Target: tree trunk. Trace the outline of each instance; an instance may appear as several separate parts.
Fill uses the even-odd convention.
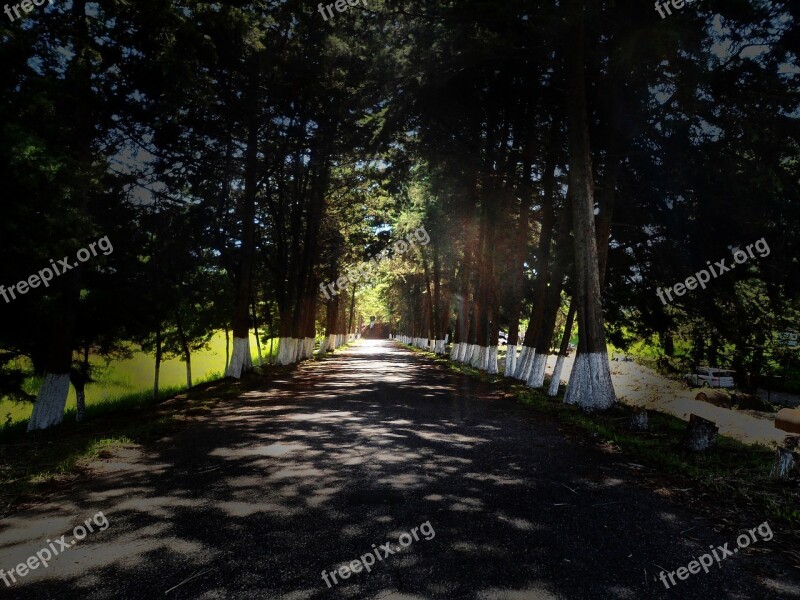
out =
[[[691,413],[687,429],[684,445],[687,449],[697,452],[703,452],[715,445],[718,432],[718,428],[715,423]]]
[[[254,300],[251,301],[252,313],[252,317],[255,337],[256,341],[258,357],[258,365],[261,366],[263,365],[263,357],[260,336],[258,325],[257,315],[256,304]]]
[[[75,387],[76,393],[76,422],[80,423],[84,421],[85,417],[85,385],[78,386],[80,387]]]
[[[225,352],[225,372],[227,372],[229,364],[230,350],[230,339],[229,330],[226,325],[225,332],[226,347]]]
[[[576,302],[571,301],[566,320],[564,332],[562,339],[556,364],[552,376],[548,392],[548,396],[555,397],[558,393],[563,365],[568,352],[569,344],[572,335],[572,331],[576,312]]]
[[[632,431],[642,432],[648,430],[648,414],[646,409],[642,407],[633,407],[632,410],[629,422],[629,429]]]
[[[356,298],[355,289],[353,289],[351,293],[351,302],[347,330],[348,335],[355,332],[353,330],[355,315],[355,308]]]
[[[191,361],[191,352],[187,336],[181,321],[179,311],[176,315],[176,323],[181,345],[181,349],[186,367],[187,389],[192,388]]]
[[[88,342],[84,344],[83,353],[83,359],[79,369],[72,369],[70,377],[74,388],[76,392],[76,422],[83,422],[85,418],[85,387],[91,381],[89,357],[90,353],[90,345]]]
[[[567,404],[576,404],[587,411],[608,409],[617,401],[610,373],[603,323],[597,244],[594,217],[594,186],[591,159],[585,74],[585,20],[583,0],[569,0],[567,5],[573,24],[567,58],[569,136],[570,156],[569,183],[571,193],[575,252],[576,294],[580,338],[578,351],[564,400]]]
[[[774,461],[771,470],[770,477],[778,479],[786,479],[797,473],[800,468],[800,453],[798,450],[800,447],[800,437],[792,436],[787,436],[782,444],[777,447]]]
[[[160,369],[162,358],[162,333],[160,324],[157,329],[156,336],[155,359],[154,377],[153,400],[157,402],[159,398],[159,389]]]
[[[72,362],[73,338],[80,304],[81,284],[83,267],[79,264],[61,278],[53,310],[57,317],[52,323],[42,384],[37,394],[27,428],[28,432],[50,427],[62,423],[70,382],[70,374]],[[90,188],[90,171],[93,165],[92,144],[95,133],[92,109],[92,69],[90,39],[86,12],[87,0],[74,0],[71,7],[74,29],[72,59],[66,70],[68,94],[72,97],[64,100],[63,105],[72,112],[71,117],[75,127],[69,143],[71,158],[88,172],[78,175],[70,206],[76,216],[82,214],[89,204]]]
[[[243,373],[253,369],[249,343],[249,334],[250,324],[249,309],[252,291],[252,273],[255,250],[255,207],[258,184],[258,107],[259,103],[258,92],[258,82],[254,63],[247,91],[249,105],[247,118],[248,122],[247,143],[245,154],[245,166],[241,216],[242,220],[242,237],[241,256],[238,268],[237,286],[233,318],[232,322],[234,342],[233,353],[225,375],[239,380]]]
[[[562,249],[555,261],[549,283],[544,292],[544,310],[542,311],[540,328],[535,340],[536,355],[526,383],[527,387],[538,388],[543,387],[545,374],[559,309],[561,302],[561,293],[567,264],[570,254],[563,247],[569,243],[569,220],[565,214],[561,225],[557,242],[557,247]]]
[[[46,429],[52,426],[59,424],[63,421],[63,416],[70,383],[70,377],[69,373],[60,374],[46,373],[34,404],[33,412],[29,421],[27,432],[39,429]]]

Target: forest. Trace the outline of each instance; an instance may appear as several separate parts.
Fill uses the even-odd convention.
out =
[[[288,0],[25,0],[0,14],[0,582],[16,598],[320,598],[471,599],[668,597],[713,598],[798,598],[800,408],[800,386],[800,2],[785,0],[628,1],[624,0],[337,0],[329,4]],[[743,551],[711,567],[710,543]]]
[[[310,358],[316,337],[356,333],[360,289],[376,298],[394,334],[454,343],[454,357],[496,374],[499,331],[507,332],[508,346],[522,345],[519,360],[509,352],[503,370],[535,387],[543,386],[543,357],[579,331],[578,360],[567,400],[596,409],[613,404],[605,357],[607,340],[622,348],[648,338],[670,357],[678,344],[695,363],[724,361],[742,378],[796,363],[796,350],[776,343],[780,333],[797,330],[798,286],[798,165],[797,7],[788,2],[707,2],[662,21],[642,2],[419,2],[375,1],[324,20],[309,5],[293,2],[64,2],[20,26],[4,23],[2,48],[3,256],[0,279],[8,287],[105,235],[115,252],[91,258],[43,287],[0,305],[1,392],[19,401],[37,398],[30,428],[45,428],[60,422],[68,387],[91,380],[89,355],[112,360],[140,347],[160,361],[173,354],[188,363],[214,332],[230,328],[234,345],[226,376],[238,377],[252,367],[248,330],[280,338],[280,365]],[[421,224],[430,232],[431,244],[383,267],[379,277],[328,299],[318,292],[321,282],[333,281]],[[655,292],[757,240],[768,242],[772,254],[667,304]],[[38,393],[30,394],[31,376],[40,384]]]

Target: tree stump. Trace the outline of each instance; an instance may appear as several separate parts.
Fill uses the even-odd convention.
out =
[[[800,470],[800,452],[797,451],[800,446],[800,437],[791,436],[787,436],[782,445],[778,446],[770,475],[774,479],[785,479],[791,477],[793,473]]]
[[[697,452],[702,452],[707,450],[715,444],[719,429],[714,422],[691,413],[687,429],[686,438],[683,445],[688,449]]]
[[[648,431],[648,414],[646,409],[642,407],[633,407],[629,423],[629,429],[632,431]]]

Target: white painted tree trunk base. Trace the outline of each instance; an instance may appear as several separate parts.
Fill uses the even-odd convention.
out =
[[[485,354],[486,348],[479,345],[476,345],[471,357],[470,366],[479,370],[485,370],[484,366],[485,360]]]
[[[504,377],[512,377],[516,367],[516,353],[517,349],[516,346],[507,345],[506,349],[506,353],[504,370]]]
[[[293,338],[285,337],[287,338],[280,338],[279,343],[279,351],[277,361],[278,365],[285,366],[292,364],[294,362],[293,357],[294,357]]]
[[[515,379],[522,381],[527,380],[524,375],[531,356],[532,349],[530,347],[523,345],[517,361],[516,369],[513,375]]]
[[[490,346],[487,351],[487,373],[491,375],[498,374],[499,370],[498,365],[498,346]]]
[[[521,344],[519,353],[517,357],[514,365],[514,369],[508,376],[512,378],[516,379],[524,361],[525,361],[528,349],[526,346],[522,345]]]
[[[561,374],[562,373],[565,357],[560,355],[559,355],[556,362],[548,391],[548,395],[552,397],[557,396],[559,390]]]
[[[546,366],[548,355],[540,353],[536,355],[532,365],[528,379],[526,381],[526,386],[536,389],[543,387]]]
[[[250,356],[249,338],[240,338],[234,337],[233,350],[228,369],[226,372],[226,377],[231,377],[237,379],[241,378],[242,373],[246,372],[252,368],[252,360]]]
[[[588,412],[610,409],[617,401],[610,373],[607,353],[579,353],[576,357],[564,398],[565,404],[575,404]]]
[[[771,470],[770,477],[778,479],[785,479],[793,476],[800,475],[800,450],[798,447],[800,439],[793,436],[787,436],[783,444],[777,447],[775,456]]]
[[[469,366],[474,368],[478,368],[480,364],[480,359],[481,347],[478,345],[474,345],[470,355]]]
[[[466,365],[471,365],[472,356],[475,351],[476,347],[474,344],[466,344],[466,346],[462,362]]]
[[[535,348],[529,348],[525,360],[517,374],[517,379],[526,383],[530,375],[532,368],[535,363],[536,356],[536,352]]]
[[[299,338],[292,338],[294,347],[294,358],[293,362],[301,362],[303,355],[303,340]]]
[[[29,420],[27,431],[46,429],[63,422],[64,411],[70,384],[70,374],[56,374],[46,373],[36,398],[31,416]]]

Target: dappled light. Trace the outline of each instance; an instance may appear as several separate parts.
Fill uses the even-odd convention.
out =
[[[268,598],[379,598],[384,597],[539,598],[574,597],[579,587],[572,575],[576,568],[593,573],[599,597],[640,597],[653,587],[654,566],[677,549],[690,553],[702,550],[700,540],[722,539],[705,523],[694,520],[633,486],[635,470],[612,456],[581,451],[567,443],[550,425],[537,424],[519,406],[497,397],[486,385],[426,364],[387,342],[363,342],[327,361],[331,368],[302,367],[290,376],[216,405],[207,418],[148,449],[99,462],[99,476],[57,503],[36,507],[1,522],[0,565],[14,565],[100,507],[111,524],[56,558],[48,569],[31,572],[15,589],[18,598],[79,594],[88,589],[111,590],[114,577],[134,577],[149,589],[165,591],[198,572],[204,573],[180,586],[186,596],[224,590],[229,577],[243,580],[252,592]],[[329,590],[318,576],[428,520],[435,529],[434,539],[419,541],[361,576]],[[411,385],[389,382],[383,376],[399,368],[413,379],[445,390],[459,388],[463,393],[428,399]],[[727,573],[713,572],[699,584],[702,589],[725,588]],[[342,399],[336,383],[369,377]],[[152,560],[164,566],[159,574],[151,572]],[[624,505],[624,511],[597,508]],[[680,533],[691,526],[691,539]],[[515,562],[514,571],[500,567]],[[104,462],[118,467],[103,470]]]

